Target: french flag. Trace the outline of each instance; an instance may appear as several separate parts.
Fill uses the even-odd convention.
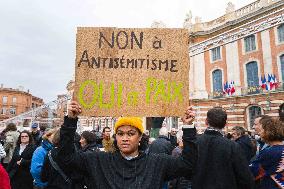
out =
[[[272,82],[272,78],[270,74],[268,74],[267,84],[268,88],[268,90],[272,90],[273,86]]]
[[[267,84],[266,83],[266,79],[265,74],[262,78],[261,76],[261,88],[264,89],[268,90]]]
[[[275,74],[272,75],[271,73],[270,89],[273,89],[273,86],[275,90],[278,86],[277,81]]]
[[[230,90],[230,92],[232,96],[235,92],[235,90],[234,81],[231,81],[230,87],[231,85]]]
[[[223,94],[227,94],[225,93],[229,94],[230,91],[230,87],[227,81],[226,83],[225,81],[224,85]]]

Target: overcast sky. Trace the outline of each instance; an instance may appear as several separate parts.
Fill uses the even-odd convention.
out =
[[[66,85],[74,73],[75,57],[75,35],[77,26],[116,27],[150,27],[153,21],[163,21],[168,27],[181,28],[187,12],[191,9],[193,17],[198,16],[202,17],[202,21],[208,21],[223,15],[226,7],[229,0],[44,0],[0,0],[0,82],[4,87],[17,88],[22,85],[26,91],[28,88],[33,95],[44,99],[45,102],[54,100],[60,94],[66,93]],[[231,0],[235,5],[237,9],[242,7],[254,1],[252,0]]]

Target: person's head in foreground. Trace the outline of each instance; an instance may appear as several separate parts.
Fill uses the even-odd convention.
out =
[[[269,117],[271,118],[263,119],[262,118],[261,123],[262,127],[260,131],[260,136],[264,142],[268,143],[268,144],[272,145],[276,142],[281,143],[284,139],[284,123],[278,119]]]
[[[144,130],[142,123],[142,119],[138,117],[120,117],[116,123],[114,129],[118,148],[121,154],[125,157],[136,157],[139,153],[138,148],[142,137],[142,132],[143,134]]]
[[[218,107],[215,107],[207,111],[206,125],[207,125],[211,127],[219,129],[223,129],[225,127],[227,120],[227,114],[222,108]]]

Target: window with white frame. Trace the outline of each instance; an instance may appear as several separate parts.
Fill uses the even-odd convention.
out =
[[[284,42],[284,24],[280,25],[277,29],[278,37],[278,42]]]
[[[6,114],[6,108],[4,106],[1,110],[1,114],[3,115]]]
[[[249,35],[251,36],[248,36],[244,38],[245,48],[245,52],[249,52],[255,50],[256,50],[256,45],[255,36],[253,35]]]
[[[17,99],[18,98],[14,97],[12,99],[12,103],[14,106],[17,102]]]
[[[7,104],[8,98],[7,96],[3,96],[2,98],[2,102],[3,104]]]
[[[282,78],[282,82],[284,82],[284,54],[280,56],[281,72]]]
[[[213,91],[216,92],[221,92],[223,90],[222,87],[222,71],[220,69],[216,69],[218,70],[214,70],[212,73],[213,83]]]
[[[211,51],[212,61],[215,61],[221,59],[221,55],[220,46],[219,47],[213,48]]]
[[[255,118],[261,115],[261,107],[257,106],[253,106],[249,107],[249,125],[250,123],[249,128],[252,129],[253,129],[254,121]]]
[[[258,66],[256,61],[251,61],[253,62],[250,62],[246,64],[247,80],[248,87],[252,87],[257,86],[259,85],[258,70]]]
[[[10,109],[10,113],[11,115],[15,115],[16,113],[16,108],[12,107]]]

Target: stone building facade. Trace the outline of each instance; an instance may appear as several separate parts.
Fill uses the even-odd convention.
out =
[[[183,26],[189,30],[189,45],[190,67],[189,75],[190,79],[190,104],[193,105],[197,113],[196,123],[199,127],[204,129],[207,109],[217,106],[224,108],[228,113],[228,130],[234,126],[242,126],[252,131],[252,124],[254,117],[260,114],[266,114],[272,116],[277,116],[278,106],[284,102],[284,91],[283,87],[284,77],[284,1],[278,0],[258,0],[236,11],[233,4],[229,2],[225,15],[209,22],[201,22],[200,18],[195,19],[194,25],[190,13],[187,17]],[[268,88],[273,80],[276,83],[272,89],[261,88],[260,86],[265,77]],[[233,94],[224,92],[228,87],[236,89]]]

